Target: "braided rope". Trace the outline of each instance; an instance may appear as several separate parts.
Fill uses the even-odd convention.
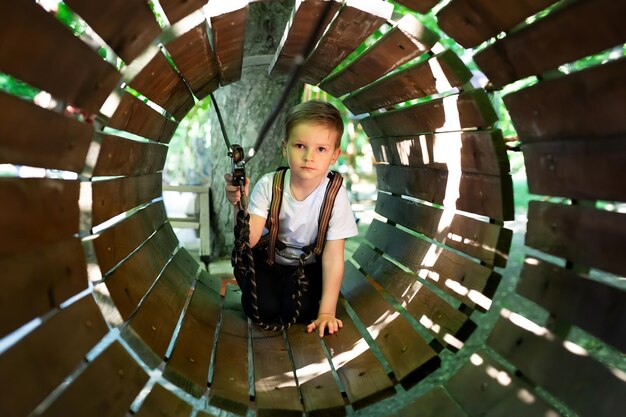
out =
[[[295,324],[299,318],[302,305],[302,297],[308,290],[309,283],[304,273],[305,260],[312,250],[308,247],[303,248],[303,253],[299,259],[298,268],[292,273],[291,277],[297,284],[296,289],[296,293],[292,295],[296,305],[294,316],[287,323],[264,323],[260,318],[258,306],[256,275],[252,250],[250,243],[250,217],[244,195],[244,186],[240,187],[242,199],[239,203],[239,210],[236,217],[236,223],[234,227],[235,240],[231,258],[231,263],[234,269],[234,274],[238,282],[244,282],[248,279],[251,285],[251,294],[253,314],[252,320],[265,330],[274,331],[280,331],[288,329],[291,325]]]

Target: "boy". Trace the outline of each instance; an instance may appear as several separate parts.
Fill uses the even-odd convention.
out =
[[[315,243],[318,230],[318,219],[329,181],[329,168],[337,159],[340,153],[340,143],[343,132],[343,123],[339,111],[328,102],[308,101],[293,107],[287,115],[285,126],[285,138],[282,142],[283,156],[287,158],[289,168],[284,175],[284,183],[278,225],[278,240],[287,245],[276,251],[275,262],[272,266],[266,262],[268,255],[267,247],[256,246],[262,236],[269,232],[264,228],[270,211],[274,173],[265,174],[255,186],[249,201],[250,225],[250,244],[254,252],[259,315],[263,321],[273,322],[289,320],[295,309],[294,296],[296,284],[291,277],[302,252],[297,249]],[[358,234],[356,223],[349,203],[345,186],[341,185],[333,205],[324,247],[320,260],[313,256],[307,260],[304,270],[309,286],[301,301],[299,322],[310,322],[306,329],[310,333],[319,328],[319,333],[322,337],[326,328],[331,335],[344,325],[335,315],[339,292],[343,276],[345,239]],[[231,176],[226,173],[226,194],[229,201],[236,205],[241,198],[239,188],[231,184]],[[242,305],[247,315],[252,318],[250,288],[242,288]],[[246,194],[250,180],[246,178]]]

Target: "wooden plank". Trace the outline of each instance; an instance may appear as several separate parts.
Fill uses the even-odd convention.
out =
[[[168,149],[165,145],[152,143],[140,142],[109,135],[104,135],[102,139],[101,147],[98,159],[93,174],[95,176],[107,176],[126,175],[133,176],[150,174],[162,170],[164,166]]]
[[[0,241],[0,255],[7,255],[27,251],[72,237],[79,231],[79,214],[78,201],[80,185],[79,181],[74,181],[51,179],[25,178],[0,178],[0,198],[3,202],[2,210],[3,214],[0,218],[0,227],[3,237]]]
[[[342,283],[341,292],[361,320],[387,360],[396,377],[406,388],[418,382],[440,366],[440,358],[430,345],[413,329],[410,323],[389,304],[382,297],[350,262],[346,262],[345,266],[344,279]]]
[[[448,345],[447,336],[451,335],[460,340],[465,340],[475,330],[476,326],[467,316],[443,300],[438,295],[418,281],[415,274],[405,272],[395,265],[378,254],[372,249],[362,244],[353,255],[353,259],[359,263],[365,272],[387,291],[418,321],[443,345]]]
[[[495,361],[488,352],[482,349],[472,355],[469,361],[445,383],[445,387],[453,398],[470,417],[486,416],[490,417],[505,416],[517,417],[538,416],[557,416],[561,415],[535,393],[533,387]]]
[[[108,330],[98,307],[90,294],[55,314],[5,352],[0,357],[0,371],[8,385],[0,391],[0,414],[4,416],[16,416],[27,415],[60,384],[80,363],[88,353]]]
[[[412,403],[398,410],[398,417],[411,417],[415,416],[426,417],[438,417],[442,416],[451,417],[468,417],[466,413],[451,397],[443,387],[435,387]]]
[[[86,21],[89,25],[113,50],[127,64],[134,60],[159,34],[161,30],[147,2],[140,0],[100,0],[96,1],[90,0],[69,0],[64,2],[75,12]]]
[[[514,0],[501,1],[483,0],[453,0],[440,10],[437,14],[437,20],[440,28],[465,48],[473,48],[502,32],[508,31],[521,22],[556,2],[556,0],[526,0],[522,2]]]
[[[613,0],[580,0],[561,8],[482,50],[474,56],[474,60],[496,88],[500,88],[519,79],[533,75],[539,75],[558,66],[621,44],[626,43],[626,30],[620,17],[626,15],[626,3]],[[597,30],[599,26],[603,30]]]
[[[93,224],[97,225],[115,216],[156,198],[161,195],[161,189],[162,177],[160,173],[157,173],[134,177],[125,177],[108,180],[97,181],[92,183],[93,203]]]
[[[195,278],[199,265],[191,255],[184,249],[180,249],[165,269],[137,312],[129,322],[130,326],[152,350],[159,358],[164,358],[171,339]],[[167,314],[162,313],[167,310]]]
[[[460,88],[471,79],[472,74],[458,56],[452,50],[446,50],[439,54],[411,65],[404,69],[389,75],[366,87],[353,93],[344,100],[344,104],[355,114],[360,114],[383,108],[388,108],[399,103],[439,93],[444,93],[455,88]]]
[[[396,2],[405,6],[420,13],[425,14],[429,12],[440,0],[396,0]]]
[[[378,193],[376,205],[376,212],[394,222],[433,239],[438,242],[476,258],[488,265],[505,266],[508,258],[508,254],[512,239],[512,231],[496,224],[484,222],[474,218],[455,213],[447,213],[445,210],[383,193]]]
[[[579,206],[571,206],[535,201],[529,203],[527,234],[525,242],[526,245],[568,260],[622,275],[626,274],[626,266],[623,260],[622,246],[626,235],[626,216],[620,213]]]
[[[213,342],[220,312],[219,301],[219,292],[212,289],[200,280],[196,285],[171,356],[168,361],[164,373],[164,377],[198,398],[205,393],[208,385],[208,375],[211,358],[213,351]]]
[[[29,321],[53,309],[72,296],[87,288],[86,264],[83,249],[80,240],[72,237],[52,244],[40,247],[23,253],[0,256],[0,270],[2,274],[1,282],[3,290],[0,294],[0,337],[4,336]]]
[[[126,413],[133,401],[145,384],[149,377],[119,342],[114,342],[88,366],[86,370],[43,412],[42,416],[57,416],[61,415],[114,417]]]
[[[214,48],[218,64],[219,74],[219,81],[222,86],[232,83],[239,80],[241,75],[243,60],[244,37],[248,12],[248,1],[240,0],[232,0],[228,2],[212,2],[209,6]]]
[[[194,105],[194,99],[189,89],[180,76],[174,69],[166,58],[164,54],[159,51],[132,80],[129,85],[134,89],[164,109],[178,121],[182,120],[187,113]]]
[[[481,300],[475,296],[491,297],[500,279],[499,275],[489,268],[480,265],[443,248],[439,249],[428,242],[408,234],[399,229],[374,219],[366,234],[366,239],[372,244],[416,273],[421,277],[430,281],[445,292],[453,296],[472,308],[482,307],[489,308],[481,302],[477,304],[474,300]]]
[[[376,168],[378,187],[381,190],[393,193],[406,195],[443,206],[450,209],[464,211],[483,215],[498,220],[512,220],[514,216],[512,183],[510,175],[496,176],[442,171],[430,169],[378,164]]]
[[[124,319],[128,319],[159,275],[170,258],[178,242],[173,230],[166,224],[144,245],[134,253],[110,275],[105,279],[105,283],[117,308]]]
[[[414,135],[420,133],[456,131],[467,128],[477,128],[486,129],[492,126],[497,120],[497,116],[484,90],[471,90],[457,94],[435,99],[429,101],[374,115],[361,120],[364,131],[371,137],[391,136]]]
[[[121,77],[114,67],[100,58],[101,57],[65,27],[51,14],[34,2],[26,1],[2,2],[0,6],[0,71],[11,75],[37,88],[47,91],[57,99],[70,103],[94,114],[104,102]]]
[[[173,24],[183,19],[183,18],[207,4],[208,0],[160,0],[160,3],[170,23]]]
[[[192,411],[192,407],[190,404],[159,384],[155,384],[139,410],[139,411],[133,415],[140,417],[189,417]]]
[[[577,352],[575,347],[566,348],[561,340],[552,335],[548,335],[545,329],[536,330],[523,328],[504,318],[500,318],[488,339],[488,344],[497,352],[506,358],[527,377],[567,404],[573,411],[583,415],[603,417],[619,415],[623,410],[623,399],[626,394],[626,384],[615,372],[596,361],[590,356]]]
[[[153,233],[166,221],[166,216],[164,204],[160,201],[144,208],[123,221],[108,229],[101,233],[94,241],[95,250],[99,265],[103,275],[120,262],[134,250],[140,246]]]
[[[42,108],[34,104],[10,95],[0,92],[0,106],[3,110],[0,114],[0,165],[5,163],[71,171],[79,173],[83,170],[85,159],[94,131],[93,126],[65,117],[59,114]]]
[[[371,0],[367,2],[355,0],[346,0],[338,14],[322,37],[309,57],[301,73],[301,79],[310,84],[316,85],[320,82],[341,62],[351,53],[368,37],[383,25],[392,15],[393,8],[391,4],[378,0]]]
[[[553,315],[585,330],[622,351],[626,351],[626,313],[622,307],[626,304],[626,292],[617,288],[609,286],[576,273],[537,259],[527,257],[520,276],[520,280],[517,287],[517,292],[548,310]]]
[[[578,141],[572,140],[553,142],[534,143],[522,146],[528,180],[529,191],[534,194],[544,194],[578,199],[620,201],[626,201],[626,190],[622,181],[614,175],[623,169],[626,158],[626,141],[624,137],[617,138],[582,140]],[[592,169],[581,170],[582,166],[594,167]]]
[[[330,7],[324,23],[321,26],[321,30],[317,37],[314,41],[317,42],[339,9],[340,5],[340,1],[336,0],[297,0],[286,28],[269,70],[271,76],[280,73],[288,73],[294,64],[296,56],[303,54],[303,50],[309,39],[313,34],[318,22],[326,7]]]
[[[178,126],[177,122],[165,117],[148,106],[131,94],[124,93],[115,112],[108,122],[108,126],[117,129],[122,130],[159,142],[168,143]]]
[[[333,376],[331,367],[321,344],[318,333],[307,333],[305,325],[297,325],[291,327],[287,332],[291,348],[298,381],[303,397],[305,410],[309,415],[332,416],[346,416],[345,402]]]
[[[288,349],[285,343],[283,332],[273,332],[264,330],[257,326],[252,326],[252,341],[255,387],[255,401],[257,408],[257,415],[262,416],[272,416],[280,414],[299,416],[303,415],[303,410],[295,376]]]
[[[209,404],[242,416],[247,414],[249,399],[248,366],[248,328],[247,319],[241,310],[240,295],[228,290],[224,306],[221,327],[215,357],[215,372],[211,387]]]
[[[589,139],[617,135],[623,135],[626,131],[626,120],[623,116],[626,112],[626,81],[623,76],[626,71],[626,59],[622,59],[578,72],[559,78],[543,81],[535,85],[507,95],[503,98],[519,137],[525,144],[542,140]]]
[[[172,41],[166,44],[166,48],[170,54],[178,69],[196,97],[200,100],[204,98],[219,87],[218,76],[218,64],[214,53],[209,41],[206,24],[204,23],[199,25]]]
[[[394,394],[393,384],[383,367],[374,354],[365,340],[359,332],[340,301],[337,305],[336,317],[343,321],[343,326],[338,336],[332,337],[326,337],[324,341],[328,348],[333,364],[345,389],[349,400],[352,406],[357,409]]]
[[[344,69],[328,77],[320,84],[320,88],[338,97],[362,87],[375,81],[392,70],[431,49],[438,40],[438,35],[423,25],[412,15],[407,14],[375,43],[361,54]]]
[[[453,171],[460,169],[462,172],[493,175],[500,175],[508,173],[510,168],[501,130],[453,132],[394,138],[374,138],[369,140],[377,161],[396,165],[405,165]]]

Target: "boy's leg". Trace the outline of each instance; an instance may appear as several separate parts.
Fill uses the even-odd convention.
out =
[[[268,323],[275,323],[279,321],[280,314],[281,294],[282,291],[281,286],[280,279],[274,267],[268,266],[262,253],[254,251],[255,271],[255,275],[257,294],[257,305],[261,321]],[[253,318],[252,293],[252,285],[248,282],[245,287],[241,287],[242,293],[242,305],[244,312],[248,317]]]
[[[302,323],[309,323],[317,317],[322,291],[322,277],[321,262],[315,262],[305,266],[304,272],[309,284],[307,292],[302,295],[300,313],[297,322]],[[283,267],[281,278],[284,284],[284,293],[281,316],[285,322],[290,321],[293,317],[295,313],[296,303],[292,296],[297,290],[297,284],[292,276],[296,268],[294,267]]]

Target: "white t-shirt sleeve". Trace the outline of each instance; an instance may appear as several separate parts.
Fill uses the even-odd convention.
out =
[[[352,211],[345,185],[342,185],[336,197],[327,232],[326,240],[335,240],[344,239],[358,235],[358,230],[353,211]]]
[[[251,215],[252,214],[267,218],[269,212],[272,194],[273,173],[263,175],[254,187],[249,200],[248,210]]]

